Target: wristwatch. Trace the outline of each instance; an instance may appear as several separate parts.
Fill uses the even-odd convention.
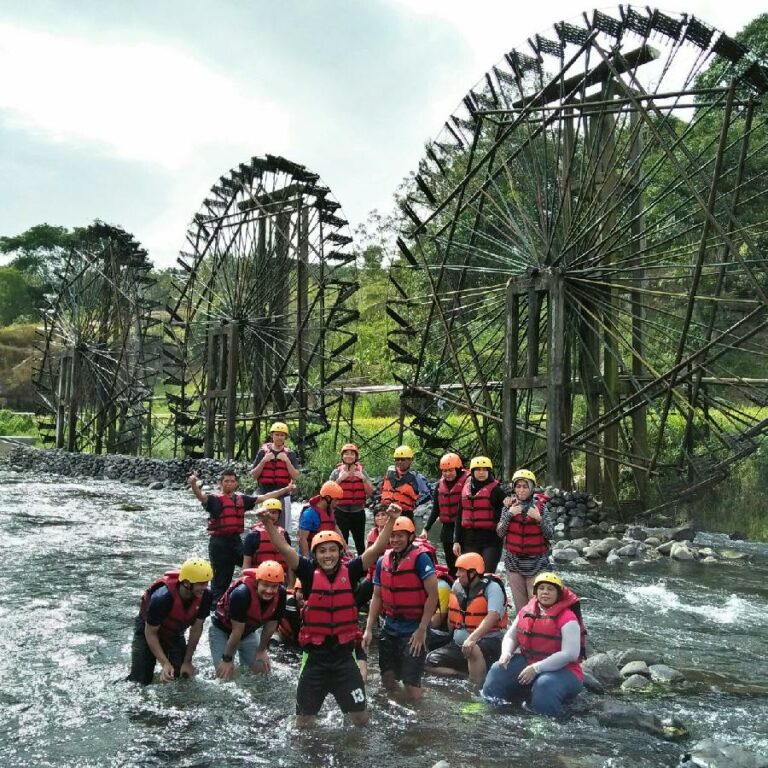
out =
[[[229,654],[222,654],[221,660],[225,662],[229,663],[233,662],[233,656]]]

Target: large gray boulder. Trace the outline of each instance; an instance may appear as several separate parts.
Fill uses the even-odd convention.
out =
[[[564,549],[554,549],[551,556],[553,561],[557,563],[568,563],[577,559],[580,558],[580,553],[575,549],[568,548]]]
[[[652,681],[658,683],[666,683],[664,684],[679,682],[685,679],[683,674],[679,671],[664,664],[655,664],[649,666],[649,673]]]
[[[692,542],[696,534],[695,526],[693,522],[689,521],[666,532],[669,539],[680,542],[683,541],[688,541]]]
[[[622,543],[617,537],[608,537],[596,542],[592,545],[603,557],[607,556],[609,552],[620,547]]]
[[[661,664],[663,661],[663,656],[657,650],[636,648],[633,647],[620,652],[616,660],[617,666],[622,667],[631,662],[639,661],[643,662],[648,666]]]
[[[768,768],[768,756],[759,755],[744,749],[737,745],[730,744],[721,740],[708,738],[694,744],[692,748],[682,755],[679,764],[679,768]]]
[[[690,561],[696,559],[696,553],[689,548],[688,542],[675,542],[672,547],[670,553],[671,558],[678,561]]]
[[[618,668],[612,658],[607,653],[598,653],[586,659],[582,664],[584,672],[587,672],[599,681],[604,687],[609,688],[619,686],[623,680]]]
[[[635,691],[639,691],[647,688],[652,685],[651,681],[646,677],[640,674],[631,674],[621,685],[621,690],[626,692]]]
[[[650,671],[648,666],[645,661],[639,660],[627,662],[620,670],[620,674],[626,678],[635,675],[641,675],[645,677],[650,677]]]

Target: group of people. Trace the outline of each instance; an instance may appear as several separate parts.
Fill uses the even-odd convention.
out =
[[[381,482],[372,529],[365,535],[366,507],[375,491],[354,444],[343,445],[338,466],[304,507],[299,518],[297,549],[290,538],[290,499],[300,472],[296,454],[287,445],[288,427],[280,421],[271,426],[270,441],[259,450],[251,472],[258,485],[258,496],[238,493],[238,477],[231,471],[222,472],[217,493],[205,493],[193,474],[187,481],[208,514],[209,560],[192,559],[153,582],[143,596],[133,635],[131,679],[147,685],[159,662],[162,682],[196,674],[192,660],[206,620],[212,613],[208,642],[217,676],[225,681],[234,675],[235,659],[258,674],[270,672],[269,642],[279,641],[297,646],[302,654],[296,697],[297,725],[311,725],[329,693],[356,725],[367,723],[367,659],[376,635],[382,685],[389,691],[401,690],[409,701],[421,699],[424,671],[440,675],[468,675],[489,701],[509,701],[528,694],[533,711],[556,716],[581,689],[584,630],[578,599],[549,568],[549,542],[554,532],[533,472],[516,470],[509,491],[495,478],[491,460],[481,455],[471,459],[468,470],[455,452],[442,457],[430,515],[418,535],[413,512],[432,492],[424,477],[413,469],[414,450],[405,444],[394,451],[394,463]],[[441,563],[427,535],[438,520],[445,563]],[[510,623],[506,586],[495,573],[502,555],[514,609]],[[255,509],[256,521],[242,542],[246,512]],[[363,628],[360,613],[368,611]]]

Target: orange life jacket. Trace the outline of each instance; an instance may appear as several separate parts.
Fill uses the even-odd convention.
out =
[[[169,571],[150,585],[143,595],[140,606],[140,616],[142,620],[146,620],[147,612],[151,596],[159,587],[166,586],[173,599],[172,609],[159,626],[158,631],[160,636],[165,639],[170,639],[182,633],[196,621],[203,596],[193,598],[189,604],[184,603],[179,593],[179,573],[175,571]]]
[[[426,597],[426,593],[423,583],[416,570],[416,561],[422,550],[412,544],[409,550],[400,558],[396,570],[394,566],[394,553],[392,549],[386,551],[383,558],[380,576],[380,588],[382,604],[382,613],[388,617],[403,619],[418,619],[422,618]]]
[[[413,512],[420,494],[417,489],[416,476],[409,470],[399,477],[395,469],[389,469],[385,476],[381,488],[381,502],[393,502],[398,504],[405,515],[410,516]]]
[[[467,473],[463,470],[459,470],[456,479],[450,488],[442,477],[438,484],[437,489],[439,520],[443,523],[454,523],[456,519],[461,501],[462,492],[463,486],[467,479]]]
[[[221,512],[218,518],[209,517],[208,522],[208,534],[211,536],[219,536],[240,534],[244,531],[245,517],[245,507],[242,494],[236,493],[232,496],[221,494],[214,494],[219,498],[221,506]]]
[[[448,601],[448,621],[451,628],[455,630],[462,628],[472,631],[478,627],[488,614],[488,604],[486,593],[489,584],[493,581],[499,585],[504,595],[504,610],[496,624],[491,631],[502,630],[506,628],[508,623],[508,614],[507,609],[508,601],[504,584],[496,575],[487,573],[474,583],[467,594],[459,582],[457,587],[455,583]]]
[[[496,530],[495,512],[491,502],[491,493],[499,484],[498,480],[494,479],[479,489],[476,494],[471,495],[471,480],[468,479],[464,485],[461,492],[462,516],[461,524],[463,528],[489,529]]]
[[[347,566],[342,563],[331,581],[322,569],[318,567],[314,572],[311,593],[305,597],[299,641],[300,645],[322,645],[327,638],[335,637],[340,645],[356,642],[361,635],[358,620],[359,615],[355,601],[352,582]]]

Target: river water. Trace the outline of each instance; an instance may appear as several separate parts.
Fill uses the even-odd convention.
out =
[[[675,766],[687,742],[671,743],[640,731],[604,728],[591,716],[578,716],[565,723],[546,721],[513,707],[501,711],[486,708],[466,683],[428,678],[424,702],[415,709],[389,699],[381,691],[373,654],[368,688],[373,720],[367,729],[346,728],[330,697],[313,732],[296,732],[292,727],[297,666],[295,656],[273,656],[273,674],[267,678],[242,674],[234,683],[215,680],[205,635],[195,659],[200,674],[193,680],[144,688],[123,681],[128,669],[132,624],[142,592],[154,578],[192,554],[207,553],[204,514],[190,494],[166,491],[155,493],[106,481],[75,481],[61,477],[25,482],[20,475],[0,470],[0,766],[15,766],[341,766],[429,766],[445,758],[452,768],[519,765],[598,768]],[[678,563],[667,560],[635,570],[601,565],[588,570],[561,570],[569,583],[584,599],[584,614],[594,649],[641,647],[664,651],[667,663],[685,672],[688,682],[666,695],[636,695],[628,700],[661,717],[676,716],[690,727],[691,741],[713,735],[768,755],[768,546],[704,536],[706,543],[744,549],[753,556],[750,565]]]

